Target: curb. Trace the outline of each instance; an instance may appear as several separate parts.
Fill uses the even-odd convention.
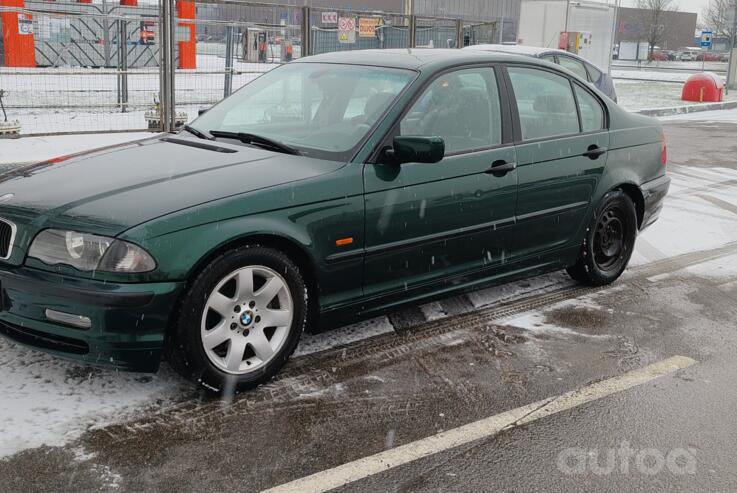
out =
[[[634,112],[636,113],[654,117],[660,117],[699,112],[732,109],[737,108],[737,101],[728,101],[730,102],[725,102],[701,104],[673,107],[649,109],[645,109]]]

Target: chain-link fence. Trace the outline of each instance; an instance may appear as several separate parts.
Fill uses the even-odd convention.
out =
[[[58,133],[142,129],[148,126],[143,113],[154,104],[159,92],[158,47],[155,37],[159,29],[158,7],[131,7],[90,4],[58,4],[27,2],[24,8],[1,7],[5,45],[8,41],[7,30],[11,30],[11,22],[31,21],[26,28],[26,33],[16,35],[23,41],[30,37],[30,43],[3,46],[5,54],[20,55],[23,48],[30,52],[24,63],[14,63],[6,56],[4,66],[0,68],[0,88],[5,94],[3,102],[10,117],[19,120],[23,134]]]
[[[334,9],[232,0],[161,0],[138,4],[138,0],[104,0],[100,3],[66,3],[71,0],[44,1],[28,0],[0,0],[0,88],[9,119],[19,120],[22,135],[112,131],[169,130],[196,117],[199,110],[207,108],[262,73],[302,56],[347,50],[420,47],[451,48],[497,39],[499,28],[495,22],[485,24],[473,20],[394,13]]]

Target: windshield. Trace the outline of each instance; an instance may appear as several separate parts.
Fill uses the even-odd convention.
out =
[[[400,93],[414,78],[416,72],[380,67],[307,63],[295,63],[282,66],[261,76],[212,108],[192,123],[198,130],[250,133],[274,140],[298,150],[302,155],[337,160],[348,159],[379,118]]]

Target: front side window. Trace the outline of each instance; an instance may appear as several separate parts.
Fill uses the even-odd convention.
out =
[[[523,140],[529,140],[574,134],[579,132],[579,125],[576,105],[570,83],[567,78],[547,71],[522,67],[509,67],[508,71],[518,109]]]
[[[594,96],[593,96],[587,91],[576,85],[575,90],[580,110],[582,129],[585,132],[597,131],[602,129],[604,125],[604,113],[601,106]]]
[[[400,93],[417,76],[415,71],[378,67],[309,63],[291,63],[275,69],[254,80],[195,120],[192,126],[204,131],[240,132],[256,134],[285,144],[300,151],[303,155],[338,160],[347,159]]]
[[[400,122],[400,135],[433,136],[442,137],[445,142],[446,154],[450,154],[492,147],[502,143],[500,102],[494,69],[486,67],[455,71],[441,75],[429,85]]]

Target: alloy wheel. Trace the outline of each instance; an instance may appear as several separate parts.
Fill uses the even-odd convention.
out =
[[[230,374],[243,375],[261,368],[274,358],[287,339],[292,324],[294,305],[287,283],[281,275],[269,267],[261,266],[247,266],[232,272],[223,278],[212,291],[208,298],[203,311],[201,323],[201,339],[203,348],[209,360],[219,369]]]

